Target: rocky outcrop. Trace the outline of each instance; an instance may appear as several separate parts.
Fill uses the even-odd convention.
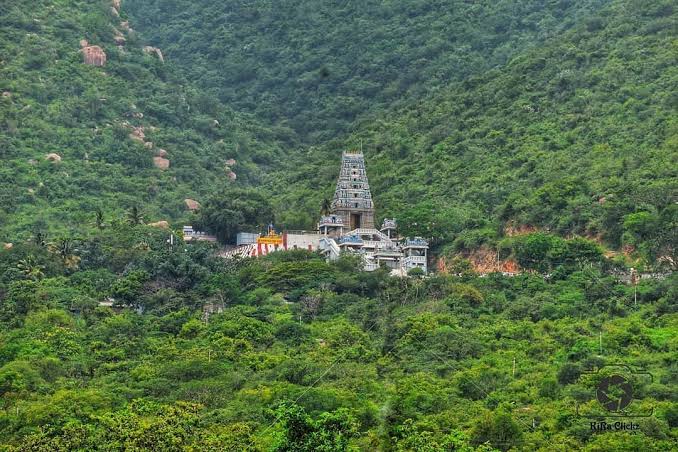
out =
[[[162,149],[157,149],[155,153],[155,154],[157,157],[161,157],[165,158],[168,156],[168,152],[166,150]]]
[[[228,171],[227,172],[227,177],[230,179],[228,180],[234,181],[238,178],[237,177],[236,173],[230,170]]]
[[[229,167],[236,165],[236,160],[231,158],[227,160],[226,160],[225,164]]]
[[[145,138],[144,127],[136,127],[132,126],[132,131],[129,135],[130,139],[143,143],[145,142]]]
[[[61,162],[62,158],[59,154],[54,153],[50,153],[45,156],[45,160],[55,163],[57,163]]]
[[[160,49],[156,47],[148,46],[144,46],[143,49],[144,52],[150,55],[155,54],[162,63],[164,63],[164,58],[162,53]]]
[[[448,258],[442,257],[436,262],[437,270],[442,273],[449,273],[454,271],[456,261],[467,261],[473,271],[480,274],[487,274],[497,272],[508,274],[515,274],[521,272],[521,268],[515,260],[511,258],[507,259],[500,259],[496,251],[482,245],[480,248]]]
[[[4,243],[3,248],[3,249],[8,250],[12,249],[13,247],[13,243]]]
[[[508,222],[504,228],[504,234],[509,237],[524,235],[533,233],[539,231],[536,227],[529,225],[517,225],[512,222]]]
[[[117,46],[124,46],[126,42],[126,38],[122,35],[121,34],[114,36],[114,41]]]
[[[121,7],[121,0],[112,0],[112,8],[114,8],[119,14]]]
[[[185,198],[184,201],[188,210],[194,211],[198,210],[201,206],[199,202],[189,198]]]
[[[155,156],[157,157],[153,157],[153,163],[155,167],[164,170],[168,169],[170,166],[170,162],[168,159],[161,157]]]
[[[163,220],[160,221],[152,223],[149,223],[148,226],[160,228],[165,229],[169,229],[169,224],[167,221]]]
[[[80,43],[81,48],[80,51],[83,55],[84,63],[92,66],[101,67],[105,65],[106,61],[106,55],[104,51],[101,47],[94,45],[89,45],[88,41],[84,40],[81,40]]]

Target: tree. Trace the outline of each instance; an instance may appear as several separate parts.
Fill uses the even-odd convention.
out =
[[[143,215],[139,208],[135,205],[130,208],[127,213],[127,220],[130,225],[138,225],[143,224]]]
[[[331,203],[329,199],[325,198],[322,201],[320,213],[322,216],[327,215],[331,212]]]
[[[95,227],[100,230],[104,228],[105,226],[104,214],[102,210],[98,207],[95,212],[95,216],[94,223]]]
[[[258,231],[264,229],[266,225],[273,221],[273,211],[268,198],[264,193],[254,189],[225,189],[208,199],[200,209],[198,222],[200,227],[215,233],[220,241],[232,244],[238,231]]]
[[[38,264],[34,256],[30,255],[21,260],[17,263],[17,267],[27,279],[35,281],[42,279],[44,276],[44,272],[45,266]]]
[[[277,422],[283,427],[283,434],[281,439],[274,449],[279,452],[293,452],[342,451],[347,450],[350,440],[358,434],[358,421],[345,409],[341,409],[331,412],[324,412],[316,419],[311,418],[302,407],[292,403],[282,403],[275,411]]]
[[[472,432],[472,442],[477,445],[488,443],[494,447],[501,450],[506,451],[519,444],[522,439],[522,431],[510,414],[502,408],[494,412],[488,413],[477,423]]]

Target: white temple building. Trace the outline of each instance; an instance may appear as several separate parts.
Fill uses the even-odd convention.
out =
[[[365,270],[372,271],[384,266],[391,269],[392,273],[403,276],[413,269],[418,268],[427,274],[428,242],[421,237],[409,238],[399,238],[395,219],[384,219],[380,229],[375,229],[375,211],[368,180],[363,153],[358,152],[343,152],[340,172],[329,214],[321,217],[317,225],[317,231],[290,231],[277,234],[271,225],[266,236],[250,233],[238,233],[238,246],[223,256],[227,257],[242,256],[257,257],[281,250],[304,249],[321,251],[328,260],[337,260],[342,253],[353,253],[362,256]]]

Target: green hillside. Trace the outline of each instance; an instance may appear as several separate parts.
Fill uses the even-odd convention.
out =
[[[171,220],[186,216],[185,198],[199,199],[229,181],[225,161],[235,159],[237,163],[232,169],[240,183],[258,182],[273,156],[281,154],[271,134],[252,120],[227,108],[193,87],[156,56],[144,53],[136,32],[128,32],[119,24],[127,19],[123,8],[120,17],[115,17],[108,2],[58,1],[22,1],[11,2],[0,9],[0,93],[0,229],[2,242],[28,238],[37,231],[75,234],[92,226],[96,210],[100,209],[109,223],[135,205],[144,212],[146,221]],[[104,49],[107,59],[105,67],[84,65],[79,42],[84,39]],[[153,166],[153,158],[161,149],[167,151],[170,168],[163,172]],[[143,127],[146,147],[140,140],[129,139],[134,127]],[[52,153],[58,154],[62,162],[48,162],[45,157]],[[121,50],[115,44],[116,36],[127,40]]]
[[[643,2],[619,0],[610,2],[449,2],[423,1],[401,5],[397,2],[129,2],[130,15],[153,43],[161,43],[180,71],[239,111],[252,112],[262,124],[268,124],[292,145],[272,182],[278,223],[291,228],[313,228],[322,198],[331,196],[340,149],[362,145],[365,151],[379,215],[398,217],[405,231],[434,237],[439,245],[452,251],[466,251],[482,245],[499,246],[506,228],[527,226],[564,235],[580,234],[650,263],[667,256],[676,262],[677,130],[676,119],[676,10],[670,1]],[[296,147],[297,139],[314,145]]]
[[[541,0],[513,1],[418,0],[405,2],[376,0],[346,1],[291,0],[232,0],[224,2],[205,0],[130,0],[125,3],[135,24],[153,45],[160,45],[188,77],[235,109],[254,113],[262,121],[288,131],[291,142],[297,137],[304,142],[318,144],[353,129],[356,120],[407,101],[416,100],[467,77],[503,64],[525,49],[530,48],[584,20],[610,0],[548,1]]]
[[[678,11],[668,2],[654,2],[641,8],[636,1],[616,1],[598,15],[536,48],[518,55],[504,66],[469,78],[420,101],[392,110],[375,120],[360,123],[356,132],[314,149],[288,168],[280,186],[284,205],[303,205],[307,211],[330,193],[337,147],[364,145],[373,193],[381,215],[398,217],[406,231],[424,233],[460,250],[499,242],[507,225],[536,227],[563,235],[578,234],[601,240],[616,250],[628,244],[627,249],[651,260],[668,255],[676,263],[678,179],[678,99],[675,88],[678,84],[678,42],[676,38]],[[316,186],[328,187],[324,193],[311,194]],[[320,167],[317,180],[306,177]]]
[[[642,281],[635,291],[611,278],[599,252],[576,265],[559,266],[549,279],[537,273],[517,276],[437,275],[427,278],[393,278],[385,271],[359,272],[359,261],[349,256],[330,264],[317,254],[299,250],[233,263],[212,255],[207,246],[169,247],[162,232],[144,225],[108,227],[78,244],[77,257],[31,243],[0,251],[0,449],[11,451],[416,451],[636,451],[661,452],[674,449],[678,440],[676,338],[678,286],[676,278]],[[625,364],[653,376],[631,375],[635,396],[626,420],[641,430],[595,432],[589,423],[611,419],[596,401],[596,387],[602,376],[619,370]],[[114,298],[114,308],[98,305]]]
[[[361,451],[405,452],[584,451],[661,452],[678,449],[678,281],[675,271],[678,222],[678,11],[672,0],[608,0],[472,1],[320,0],[12,0],[0,4],[0,452]],[[359,257],[348,253],[331,262],[311,251],[276,252],[261,258],[223,259],[221,244],[168,241],[168,231],[146,224],[166,220],[175,228],[190,220],[228,240],[241,228],[257,228],[274,218],[278,228],[313,228],[323,200],[332,195],[342,150],[362,147],[379,218],[395,216],[404,234],[427,236],[440,271],[394,278],[385,267],[366,273]],[[477,272],[470,258],[480,252],[520,267],[518,272]],[[630,405],[611,412],[603,399],[624,400],[630,387]],[[203,203],[198,215],[188,211],[187,198]],[[631,266],[656,272],[629,279]],[[614,374],[624,374],[625,384],[604,386]],[[628,428],[600,427],[621,419]]]

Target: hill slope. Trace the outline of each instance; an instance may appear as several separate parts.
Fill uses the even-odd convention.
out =
[[[271,0],[214,2],[207,0],[129,0],[126,4],[133,22],[156,45],[160,45],[188,77],[235,109],[255,113],[262,121],[287,129],[291,140],[297,136],[304,142],[317,144],[351,130],[356,119],[407,100],[416,100],[449,84],[502,64],[524,49],[532,47],[583,20],[610,0],[549,1],[439,0],[388,2],[377,0],[329,2],[314,0]]]
[[[505,228],[517,224],[546,229],[563,234],[582,234],[599,238],[615,248],[626,244],[648,258],[669,254],[676,262],[678,173],[678,133],[676,88],[678,84],[676,26],[677,12],[669,2],[657,1],[640,9],[635,1],[618,1],[588,22],[512,59],[507,65],[455,84],[419,102],[383,114],[379,120],[364,122],[356,133],[314,149],[290,167],[280,187],[295,186],[280,202],[286,205],[313,205],[330,192],[334,175],[330,170],[317,172],[317,179],[305,176],[338,160],[336,148],[364,143],[373,192],[381,215],[395,215],[407,231],[426,233],[463,249],[499,240]],[[324,193],[311,194],[316,186],[328,187]]]
[[[21,0],[1,9],[0,62],[0,155],[0,242],[27,236],[32,230],[75,231],[85,228],[94,218],[94,210],[102,209],[108,222],[122,215],[122,211],[135,205],[145,210],[147,220],[174,219],[187,215],[183,198],[198,198],[228,181],[228,171],[223,168],[228,159],[236,159],[235,171],[239,181],[258,181],[263,174],[253,159],[264,168],[272,155],[280,153],[269,132],[196,90],[156,56],[143,51],[135,32],[126,29],[124,8],[116,17],[109,2],[37,1]],[[84,64],[79,42],[83,39],[102,49],[108,59],[103,67]],[[166,171],[154,167],[153,157],[163,155],[166,150],[170,166]],[[46,154],[58,154],[61,162],[46,161]]]

